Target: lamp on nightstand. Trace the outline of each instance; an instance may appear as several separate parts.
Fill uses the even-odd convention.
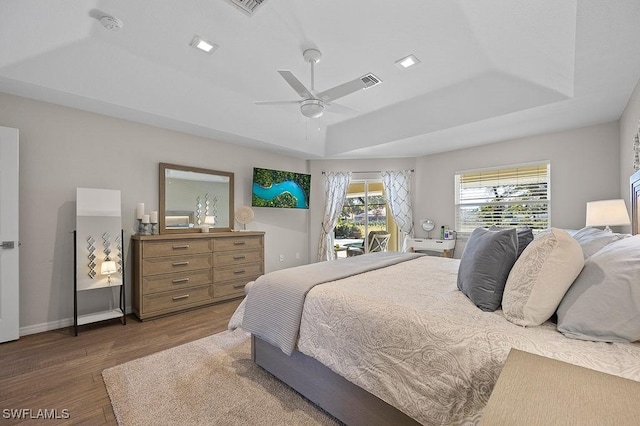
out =
[[[626,225],[630,225],[630,219],[623,199],[614,199],[612,200],[606,200],[587,202],[586,213],[586,226],[605,226],[605,231],[611,231],[610,226]]]

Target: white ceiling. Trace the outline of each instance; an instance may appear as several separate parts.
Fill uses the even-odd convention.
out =
[[[561,0],[266,0],[251,17],[224,0],[115,0],[79,1],[57,0],[0,0],[0,91],[75,107],[229,142],[259,147],[303,158],[357,158],[419,156],[498,141],[614,121],[620,117],[640,76],[640,0]],[[276,71],[280,69],[290,70],[309,88],[310,70],[301,53],[312,46],[324,54],[315,69],[315,88],[321,91],[373,72],[383,84],[342,97],[337,103],[360,111],[351,117],[327,112],[320,119],[306,119],[295,105],[257,106],[253,100],[297,100],[298,96]],[[188,47],[196,34],[221,46],[211,56]],[[119,31],[108,31],[93,17],[104,13],[115,16],[125,24]],[[423,63],[402,71],[393,62],[412,53]]]

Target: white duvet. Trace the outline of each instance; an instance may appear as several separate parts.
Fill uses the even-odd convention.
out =
[[[547,323],[537,327],[523,328],[507,321],[500,312],[482,312],[456,288],[456,278],[459,260],[433,257],[423,257],[403,263],[317,286],[309,292],[305,301],[298,343],[300,351],[318,360],[339,374],[424,424],[477,423],[510,350],[514,348],[635,380],[640,382],[640,344],[614,344],[589,342],[569,339],[556,331],[555,324]]]

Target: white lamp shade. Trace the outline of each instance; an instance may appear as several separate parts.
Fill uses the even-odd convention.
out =
[[[586,215],[586,226],[607,226],[630,225],[630,219],[623,199],[614,199],[612,200],[606,200],[587,202]]]
[[[104,275],[109,275],[114,273],[117,271],[116,266],[116,262],[114,261],[104,261],[101,265],[101,274]]]

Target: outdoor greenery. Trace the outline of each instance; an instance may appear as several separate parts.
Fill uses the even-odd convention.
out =
[[[359,234],[361,238],[363,229],[364,228],[352,223],[347,222],[349,221],[339,220],[337,225],[334,229],[335,234],[335,238],[343,239],[348,238],[360,238],[355,236]]]
[[[485,203],[481,204],[461,205],[459,213],[460,222],[467,225],[461,228],[461,232],[470,232],[478,226],[490,227],[494,225],[500,227],[527,227],[537,230],[547,229],[548,225],[548,200],[546,199],[547,183],[535,183],[537,184],[511,185],[501,185],[486,188]]]
[[[363,238],[365,231],[365,210],[364,199],[359,197],[351,197],[346,199],[340,216],[336,228],[334,229],[336,238]],[[368,231],[381,230],[386,230],[386,199],[381,195],[376,196],[369,196],[368,205],[369,209],[368,218]]]

